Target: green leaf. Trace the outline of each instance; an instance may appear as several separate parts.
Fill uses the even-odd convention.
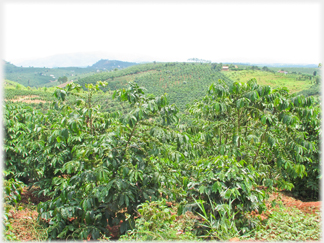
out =
[[[225,199],[229,199],[231,195],[232,191],[231,193],[231,189],[227,189],[224,196]]]
[[[125,200],[125,195],[123,194],[121,194],[119,198],[119,204],[118,202],[119,206],[120,206],[124,204]]]
[[[215,193],[220,192],[222,188],[222,186],[220,182],[218,181],[214,183],[212,187],[212,191]]]
[[[201,194],[205,193],[205,192],[207,188],[203,185],[201,185],[199,189],[199,191]]]
[[[66,139],[68,139],[69,133],[68,129],[65,128],[61,130],[61,136],[65,138]]]

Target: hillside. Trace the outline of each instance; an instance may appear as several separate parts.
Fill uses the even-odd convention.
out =
[[[102,59],[100,60],[91,66],[91,68],[98,70],[112,70],[116,68],[120,69],[128,67],[133,65],[137,65],[137,63],[133,62],[125,62],[117,60],[114,60]]]
[[[241,71],[235,71],[223,72],[226,76],[234,81],[245,82],[253,78],[255,78],[259,84],[264,85],[269,85],[274,88],[278,87],[283,86],[287,87],[291,93],[301,92],[300,91],[308,89],[315,83],[315,80],[312,76],[311,79],[307,76],[299,75],[301,74],[295,74],[289,73],[287,74],[274,72],[268,72],[260,70],[243,70]]]
[[[60,84],[57,80],[60,77],[66,76],[69,81],[74,80],[88,76],[101,71],[106,71],[125,68],[137,64],[133,62],[125,62],[116,60],[112,60],[102,59],[91,66],[85,67],[59,67],[55,68],[37,67],[19,67],[12,64],[8,62],[4,62],[4,67],[5,79],[15,81],[25,86],[36,87],[40,87],[44,86],[49,87],[56,86]]]
[[[9,100],[27,102],[37,106],[48,107],[54,98],[53,94],[55,87],[65,86],[56,81],[48,82],[51,78],[54,73],[68,76],[68,82],[73,81],[83,86],[87,83],[94,83],[99,80],[108,82],[108,86],[104,88],[104,93],[94,95],[94,102],[101,106],[101,111],[105,111],[112,112],[118,110],[124,113],[129,109],[112,99],[112,91],[126,87],[129,82],[135,82],[139,85],[147,89],[147,93],[155,95],[160,95],[167,93],[171,104],[176,104],[180,111],[184,111],[187,105],[205,96],[209,86],[220,78],[230,84],[236,81],[246,82],[254,77],[260,85],[269,85],[274,88],[281,87],[287,87],[291,93],[302,94],[306,96],[320,94],[320,85],[315,83],[321,77],[308,74],[294,73],[283,74],[272,71],[256,70],[252,70],[250,66],[239,66],[239,71],[220,71],[223,64],[181,63],[154,63],[140,64],[125,62],[114,60],[101,60],[86,69],[78,68],[21,68],[9,63],[5,65],[7,70],[11,71],[11,77],[16,77],[18,82],[6,80],[5,93],[5,99]],[[85,73],[77,74],[79,70],[89,72]],[[30,77],[30,83],[26,82],[26,77]],[[39,81],[41,84],[33,86],[33,84]],[[102,67],[107,69],[98,72]],[[127,64],[132,66],[124,68]],[[97,70],[94,72],[88,71]]]
[[[78,80],[76,82],[82,85],[86,83],[94,83],[99,80],[108,82],[108,86],[104,90],[114,90],[126,87],[127,83],[133,81],[146,88],[147,92],[155,95],[168,94],[170,102],[176,104],[182,111],[191,102],[206,95],[206,91],[210,84],[220,79],[224,79],[228,84],[237,81],[246,82],[254,77],[260,85],[269,85],[274,88],[281,87],[287,87],[291,93],[301,93],[305,95],[318,95],[320,91],[319,86],[317,83],[320,79],[318,68],[285,68],[289,72],[286,74],[275,72],[274,68],[263,70],[252,70],[253,67],[240,65],[237,69],[232,68],[240,71],[220,71],[223,64],[208,63],[150,63],[148,64],[142,64],[111,72],[105,72],[94,74]],[[317,70],[317,76],[313,75],[314,70]]]
[[[158,96],[167,93],[171,104],[175,103],[180,110],[185,110],[186,105],[201,97],[205,96],[208,88],[211,84],[219,79],[223,79],[228,83],[232,83],[232,81],[221,73],[218,69],[216,64],[184,63],[149,63],[129,67],[125,69],[112,72],[104,72],[76,80],[76,83],[83,85],[87,83],[94,83],[99,80],[108,82],[108,86],[103,90],[114,90],[126,87],[129,82],[133,81],[146,88],[148,93]]]
[[[16,82],[8,80],[4,80],[4,99],[6,103],[27,103],[30,107],[38,108],[44,111],[50,109],[52,102],[57,100],[53,95],[57,87],[49,87],[51,88],[43,87],[38,88],[34,87],[26,87]],[[94,94],[92,98],[94,105],[99,105],[102,112],[113,112],[118,111],[122,113],[126,113],[130,107],[128,104],[124,104],[112,98],[112,92],[102,92]],[[67,100],[67,104],[72,104],[77,98],[71,95]],[[83,91],[78,95],[84,96]]]
[[[95,71],[91,68],[70,67],[64,68],[48,68],[42,67],[44,68],[28,67],[19,67],[12,64],[8,62],[4,62],[4,69],[5,79],[11,80],[19,83],[25,86],[35,87],[50,86],[56,86],[59,84],[56,80],[60,77],[66,76],[70,80],[75,80],[79,75],[83,76],[82,75],[93,72]]]

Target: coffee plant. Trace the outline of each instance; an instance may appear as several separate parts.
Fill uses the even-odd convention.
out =
[[[292,179],[301,178],[307,175],[305,164],[310,164],[311,160],[308,155],[316,150],[315,145],[316,139],[309,137],[305,121],[315,120],[318,113],[313,106],[312,97],[294,96],[289,95],[287,90],[283,88],[272,90],[271,86],[259,86],[254,78],[246,83],[235,82],[232,86],[220,80],[210,86],[208,94],[204,99],[196,103],[188,109],[196,117],[191,126],[187,126],[187,131],[195,137],[195,142],[203,148],[204,156],[209,156],[215,154],[233,156],[239,161],[243,160],[254,167],[260,175],[257,183],[271,188],[275,186],[289,190],[293,187]]]
[[[293,188],[301,192],[311,190],[314,195],[318,194],[319,164],[320,109],[310,97],[306,98],[301,95],[290,95],[285,88],[272,89],[268,86],[261,86],[253,79],[246,83],[232,83],[219,80],[211,85],[206,96],[189,106],[187,112],[180,115],[177,106],[169,104],[168,96],[163,92],[158,96],[146,94],[146,89],[133,82],[104,96],[102,89],[107,89],[107,82],[70,83],[64,89],[58,88],[51,98],[51,106],[47,109],[35,109],[29,106],[7,102],[4,107],[4,146],[6,171],[11,171],[4,177],[9,182],[20,181],[40,188],[39,193],[52,199],[38,204],[38,219],[48,227],[48,239],[57,240],[78,239],[89,240],[111,237],[110,227],[120,226],[120,233],[131,232],[125,239],[136,239],[147,232],[151,214],[146,211],[152,205],[157,214],[171,219],[176,218],[164,206],[166,199],[179,204],[178,214],[198,213],[208,219],[201,230],[192,230],[179,238],[175,235],[172,239],[186,239],[194,232],[198,235],[206,235],[211,239],[226,239],[243,231],[238,228],[223,235],[217,232],[223,228],[222,221],[239,228],[243,225],[245,214],[254,210],[261,211],[265,209],[264,201],[267,197],[267,192],[261,188],[273,189],[277,187],[289,190]],[[189,65],[183,70],[176,64],[168,63],[155,65],[156,71],[163,72],[163,78],[171,77],[173,72],[183,72],[183,77],[190,80],[185,72],[197,69],[198,65]],[[213,74],[213,67],[204,65],[205,71]],[[138,74],[140,69],[133,66],[131,70]],[[101,110],[97,100],[106,108]],[[170,232],[166,228],[162,238]],[[170,71],[161,69],[166,64]]]

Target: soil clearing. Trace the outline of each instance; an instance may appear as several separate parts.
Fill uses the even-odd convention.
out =
[[[40,96],[32,95],[30,96],[18,96],[20,97],[16,99],[4,100],[7,101],[16,102],[31,103],[45,103],[48,102],[43,100],[37,99],[33,99],[33,100],[30,98],[37,98]]]

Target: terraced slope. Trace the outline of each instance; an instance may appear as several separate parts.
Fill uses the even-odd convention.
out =
[[[146,88],[148,93],[156,95],[160,95],[164,93],[168,93],[170,104],[175,103],[180,110],[184,110],[187,104],[188,104],[194,100],[205,96],[207,90],[210,84],[220,79],[222,79],[231,84],[232,80],[218,71],[215,64],[185,63],[151,63],[138,65],[112,72],[105,72],[86,77],[77,81],[76,82],[82,85],[89,83],[94,83],[99,80],[108,82],[108,86],[106,90],[114,90],[127,87],[128,82],[133,81]]]

